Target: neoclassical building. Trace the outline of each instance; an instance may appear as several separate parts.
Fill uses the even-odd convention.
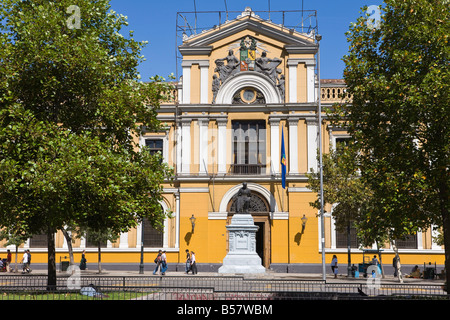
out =
[[[307,188],[307,173],[318,169],[317,152],[320,143],[325,154],[348,136],[344,129],[331,126],[324,114],[322,123],[318,123],[318,95],[324,108],[347,97],[343,80],[319,80],[317,69],[318,44],[314,28],[308,33],[297,31],[261,18],[247,8],[242,14],[218,26],[184,38],[178,49],[182,59],[181,63],[182,75],[177,79],[175,100],[161,106],[158,116],[165,128],[160,132],[148,132],[140,137],[139,144],[163,155],[164,160],[175,169],[175,181],[164,185],[164,201],[160,204],[173,215],[164,222],[164,232],[158,232],[144,224],[122,235],[117,242],[105,244],[102,250],[102,263],[139,263],[142,238],[144,243],[145,263],[151,263],[158,249],[166,250],[170,267],[182,270],[186,249],[195,251],[200,271],[217,271],[228,251],[227,227],[234,212],[234,202],[237,192],[244,181],[252,192],[250,212],[259,228],[256,236],[258,252],[266,268],[282,272],[295,272],[309,270],[321,271],[322,249],[326,254],[326,263],[330,263],[332,255],[336,254],[343,263],[347,261],[347,234],[341,234],[335,229],[331,206],[326,209],[324,221],[325,248],[322,248],[321,221],[316,210],[309,205],[318,197]],[[399,244],[403,264],[419,264],[430,261],[444,264],[443,248],[434,243],[431,232],[417,234]],[[77,260],[82,250],[87,250],[88,262],[95,263],[97,249],[86,239],[80,239],[73,244]],[[35,252],[36,260],[46,261],[45,249],[37,236],[25,245]],[[352,263],[362,263],[362,253],[352,233]],[[67,255],[67,245],[62,235],[58,235],[57,255]],[[391,264],[393,252],[387,245],[383,252],[387,264]],[[282,147],[284,148],[286,172],[284,189],[282,183]],[[318,139],[319,124],[322,130],[322,141]]]

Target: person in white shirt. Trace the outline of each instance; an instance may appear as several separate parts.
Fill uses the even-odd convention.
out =
[[[191,269],[193,274],[197,274],[197,271],[196,262],[195,254],[192,250],[191,252]]]
[[[28,255],[27,250],[25,250],[23,256],[23,257],[21,261],[22,264],[23,262],[23,273],[27,272],[28,270]]]
[[[167,264],[166,255],[166,251],[164,250],[161,256],[161,265],[162,263],[161,270],[161,274],[164,275],[165,275],[165,273],[168,267]]]

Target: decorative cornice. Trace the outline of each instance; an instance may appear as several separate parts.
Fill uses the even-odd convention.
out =
[[[186,46],[180,46],[179,48],[180,52],[183,56],[196,55],[209,55],[211,52],[213,48],[212,46],[202,46],[196,47]]]

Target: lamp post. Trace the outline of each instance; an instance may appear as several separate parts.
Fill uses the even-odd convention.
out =
[[[302,218],[301,217],[302,225],[302,232],[303,234],[306,224],[307,220],[308,220],[304,214]]]
[[[139,274],[143,274],[144,272],[144,265],[143,261],[144,257],[144,220],[142,220],[141,227],[141,246],[140,261],[139,270]]]
[[[320,185],[320,207],[321,229],[321,239],[322,261],[322,276],[323,280],[326,280],[325,251],[325,240],[324,217],[324,213],[323,186],[323,174],[322,151],[322,116],[321,98],[320,59],[320,42],[322,39],[321,35],[317,34],[315,37],[318,47],[317,59],[318,87],[318,125],[319,163]]]

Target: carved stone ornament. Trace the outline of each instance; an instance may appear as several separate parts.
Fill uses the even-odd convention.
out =
[[[212,87],[213,95],[213,99],[212,103],[214,104],[216,99],[217,94],[220,88],[226,80],[240,72],[245,71],[253,71],[263,74],[269,78],[277,88],[284,102],[285,83],[285,79],[281,69],[278,68],[282,61],[282,60],[276,57],[272,58],[267,57],[267,52],[263,51],[260,57],[256,58],[257,52],[257,43],[256,39],[250,36],[246,36],[240,40],[239,55],[239,60],[234,54],[233,50],[229,50],[228,54],[226,57],[215,60],[216,67],[214,71],[218,74],[213,75]],[[240,103],[239,99],[234,99],[233,103]],[[243,100],[242,100],[242,103],[250,103]],[[259,99],[260,104],[263,100]]]

